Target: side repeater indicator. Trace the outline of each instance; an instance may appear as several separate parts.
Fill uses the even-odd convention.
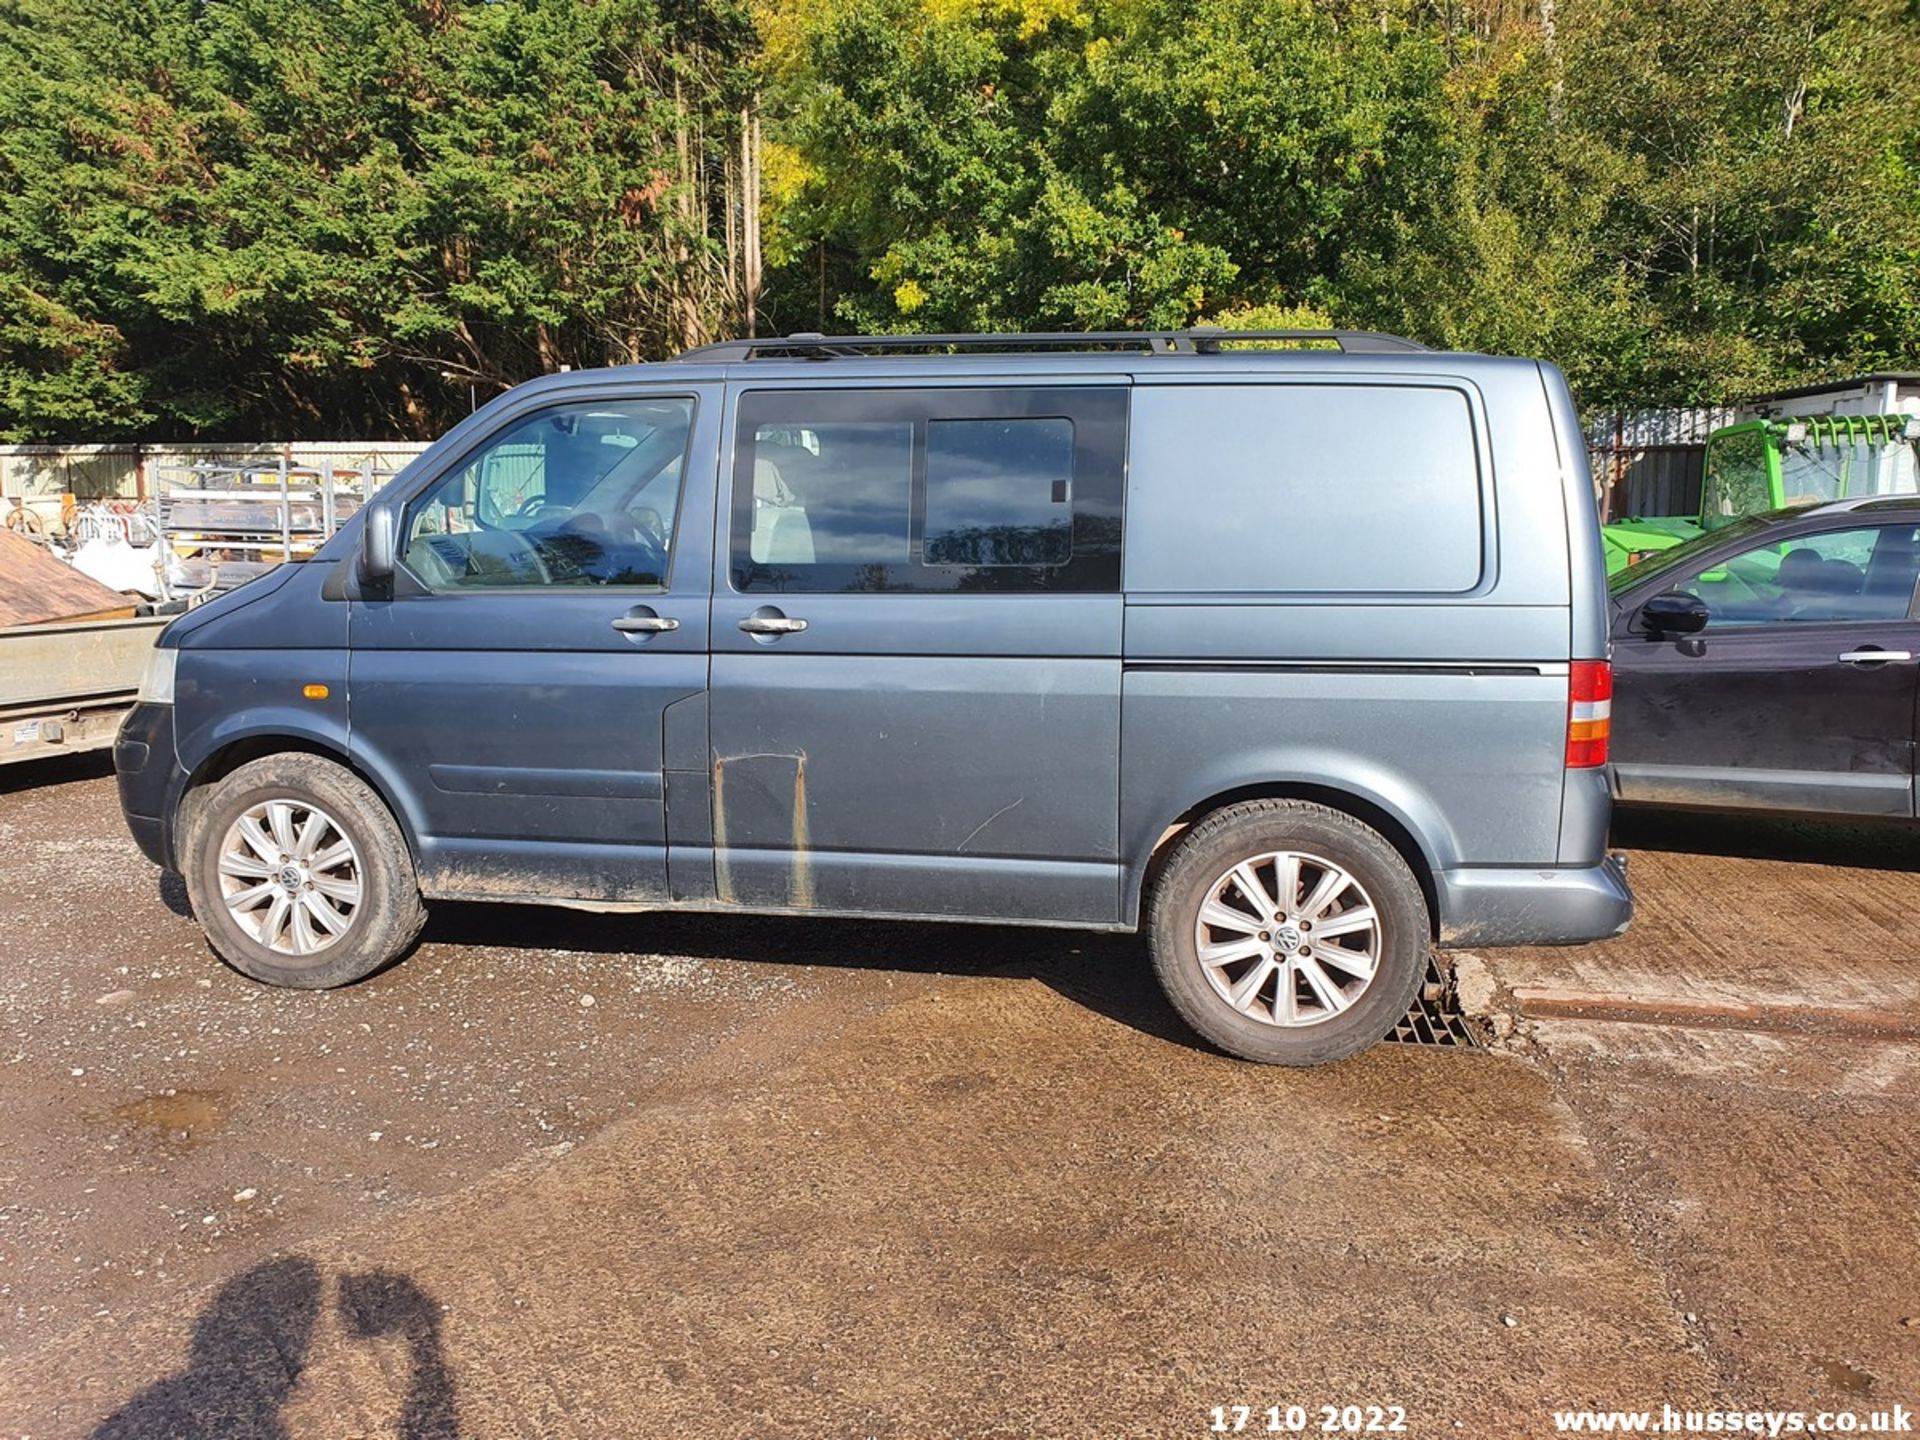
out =
[[[308,700],[318,701],[328,699],[330,692],[329,687],[325,684],[315,683],[305,684],[302,690],[303,697]]]

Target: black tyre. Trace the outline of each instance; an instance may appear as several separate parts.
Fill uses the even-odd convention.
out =
[[[1349,1057],[1380,1040],[1408,1013],[1422,982],[1430,934],[1424,892],[1403,857],[1381,834],[1343,812],[1297,800],[1261,800],[1232,805],[1200,821],[1179,839],[1150,897],[1149,936],[1155,973],[1174,1007],[1199,1035],[1233,1056],[1264,1063],[1309,1067]]]
[[[312,990],[345,985],[370,974],[404,954],[424,923],[425,913],[406,840],[380,798],[348,770],[322,757],[285,752],[249,762],[190,798],[183,810],[182,862],[189,898],[215,953],[240,973],[265,983]]]

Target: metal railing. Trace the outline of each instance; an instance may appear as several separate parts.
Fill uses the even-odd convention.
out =
[[[1404,337],[1371,331],[1294,329],[1236,330],[1205,326],[1176,330],[1134,331],[829,336],[810,331],[779,337],[726,341],[685,351],[675,358],[677,362],[724,363],[771,359],[825,360],[880,355],[975,353],[1127,352],[1160,355],[1218,354],[1227,346],[1329,345],[1347,353],[1392,354],[1423,352],[1429,347]]]

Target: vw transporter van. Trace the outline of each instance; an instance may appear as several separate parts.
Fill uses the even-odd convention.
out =
[[[1607,854],[1609,681],[1605,570],[1582,438],[1562,375],[1533,360],[1440,353],[1382,334],[1194,331],[1101,335],[798,337],[711,345],[664,363],[550,375],[512,389],[451,429],[321,549],[173,622],[115,750],[124,811],[145,854],[180,873],[215,953],[255,980],[310,988],[351,983],[402,955],[436,899],[1143,930],[1169,1001],[1206,1040],[1248,1060],[1307,1065],[1347,1056],[1388,1034],[1421,989],[1429,946],[1570,944],[1618,934],[1631,915],[1623,868]]]

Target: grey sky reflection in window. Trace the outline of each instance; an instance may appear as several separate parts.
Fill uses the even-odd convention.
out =
[[[970,566],[1065,565],[1072,552],[1071,492],[1074,446],[1073,424],[1064,417],[930,421],[927,428],[926,520],[923,553],[927,564]]]

